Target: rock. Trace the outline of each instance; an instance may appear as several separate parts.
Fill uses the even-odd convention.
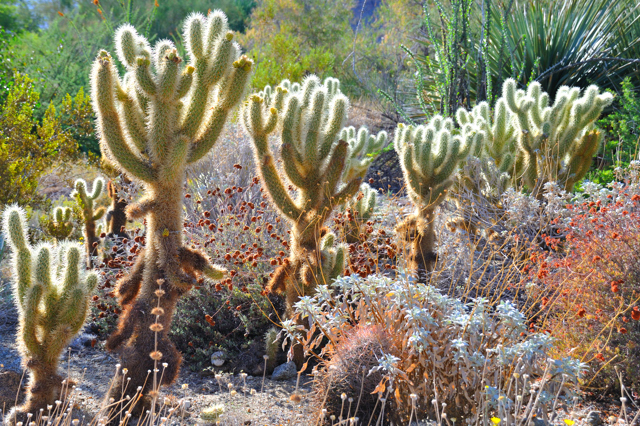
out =
[[[275,368],[272,375],[271,379],[280,381],[285,380],[289,380],[295,378],[297,375],[297,369],[295,364],[292,360]]]
[[[590,411],[587,415],[585,419],[585,424],[589,426],[599,426],[603,424],[600,414],[602,414],[598,411]]]
[[[96,335],[88,333],[81,333],[74,339],[72,341],[69,346],[73,349],[71,350],[79,351],[86,347],[91,347],[91,344],[94,339],[98,339]]]
[[[211,356],[211,362],[214,366],[218,367],[222,366],[225,362],[224,356],[224,352],[222,351],[216,351],[218,352],[214,352]]]

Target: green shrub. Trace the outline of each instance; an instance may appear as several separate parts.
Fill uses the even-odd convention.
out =
[[[77,146],[70,134],[63,129],[62,124],[56,113],[56,108],[50,103],[41,121],[33,115],[39,101],[39,95],[35,89],[33,80],[27,76],[16,73],[11,88],[5,101],[2,105],[0,115],[0,205],[17,202],[34,204],[41,200],[37,193],[38,178],[53,164],[77,157]]]
[[[252,12],[250,24],[245,35],[240,37],[240,42],[248,51],[249,56],[255,58],[256,68],[251,85],[260,88],[269,85],[275,86],[282,80],[300,81],[305,75],[312,73],[318,75],[321,79],[327,76],[336,74],[335,70],[346,56],[350,47],[351,32],[349,21],[352,15],[352,0],[262,0]]]
[[[599,152],[597,168],[589,174],[589,179],[597,183],[604,184],[614,181],[614,167],[628,167],[630,162],[638,157],[638,145],[640,141],[640,100],[636,94],[634,86],[630,78],[626,78],[622,84],[622,95],[617,97],[614,107],[614,112],[605,117],[598,122],[599,127],[605,130],[605,141]]]

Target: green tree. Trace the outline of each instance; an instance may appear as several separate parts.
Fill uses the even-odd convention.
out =
[[[34,111],[39,101],[39,95],[35,89],[33,80],[23,74],[16,74],[6,99],[1,106],[0,113],[0,206],[11,203],[33,203],[39,201],[37,190],[38,179],[54,162],[72,159],[77,155],[77,145],[71,136],[63,129],[53,104],[47,108],[41,121],[34,116]]]
[[[225,13],[228,19],[229,28],[235,31],[244,32],[247,23],[251,12],[255,5],[255,0],[194,0],[187,2],[176,0],[158,0],[158,8],[156,17],[151,28],[151,34],[155,34],[159,39],[168,38],[176,40],[181,32],[181,25],[183,17],[192,12],[199,12],[206,15],[208,11],[221,10]]]
[[[244,36],[240,37],[240,42],[247,50],[249,56],[255,58],[256,70],[252,83],[254,87],[263,87],[267,85],[275,85],[282,80],[300,81],[306,74],[313,73],[323,78],[329,75],[336,75],[335,71],[348,54],[352,33],[350,22],[352,16],[353,0],[261,0],[252,12],[249,26]]]

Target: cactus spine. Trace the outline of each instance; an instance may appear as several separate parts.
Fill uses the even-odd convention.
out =
[[[148,370],[153,370],[154,362],[149,353],[161,354],[161,362],[169,365],[162,373],[162,384],[171,384],[178,374],[181,356],[167,335],[178,298],[204,277],[221,280],[225,271],[212,265],[205,254],[185,247],[183,239],[183,192],[186,165],[196,162],[210,151],[216,142],[230,113],[242,98],[251,72],[252,61],[240,54],[240,48],[233,40],[233,33],[229,31],[226,16],[220,10],[207,15],[193,14],[185,21],[184,35],[189,62],[184,67],[173,42],[161,40],[151,49],[147,40],[130,25],[121,25],[115,36],[118,58],[127,70],[123,78],[119,76],[112,57],[105,51],[99,53],[92,70],[92,97],[97,117],[102,151],[109,161],[128,176],[143,183],[145,191],[144,199],[127,207],[127,216],[131,219],[142,218],[146,220],[146,244],[129,274],[118,282],[116,291],[126,313],[120,318],[119,329],[108,339],[107,348],[111,350],[120,349],[123,367],[128,368],[131,380],[127,388],[133,394],[138,386],[144,387]],[[149,406],[150,384],[143,391],[146,396],[142,405]],[[151,310],[160,316],[154,332],[149,327],[157,321]],[[159,283],[163,290],[157,293]]]
[[[470,128],[460,135],[452,136],[453,124],[452,119],[444,119],[440,116],[434,116],[427,125],[411,126],[400,125],[395,132],[394,147],[399,157],[408,194],[416,208],[415,212],[398,225],[396,232],[400,235],[409,251],[408,267],[417,272],[420,278],[426,272],[432,272],[436,261],[434,249],[436,239],[434,217],[435,208],[446,199],[448,189],[453,183],[453,177],[459,162],[471,152],[476,152],[482,137]]]
[[[19,314],[19,329],[17,335],[18,346],[25,366],[31,373],[26,402],[21,407],[17,407],[10,418],[14,419],[22,413],[32,413],[35,417],[40,409],[46,409],[48,404],[52,404],[61,397],[63,390],[62,379],[57,370],[59,357],[75,334],[83,327],[88,312],[90,297],[98,282],[98,276],[92,272],[87,273],[81,264],[82,256],[82,247],[72,243],[61,244],[56,248],[48,244],[32,247],[27,240],[25,212],[19,207],[10,207],[3,213],[3,227],[6,238],[12,250],[14,294]]]
[[[84,234],[86,251],[86,255],[88,266],[92,268],[92,260],[97,254],[99,240],[96,235],[96,222],[104,216],[105,211],[105,207],[96,208],[95,203],[103,191],[105,181],[101,178],[96,178],[93,183],[93,191],[89,192],[86,182],[82,179],[78,179],[74,185],[75,190],[73,195],[82,212],[82,217],[84,225]]]
[[[367,130],[361,130],[365,144],[355,145],[339,137],[347,114],[349,100],[340,92],[338,79],[327,78],[323,84],[316,76],[309,76],[300,87],[285,81],[273,90],[269,89],[262,92],[271,102],[267,104],[264,97],[257,95],[251,96],[242,113],[243,122],[246,130],[253,140],[256,160],[263,184],[275,207],[292,225],[290,262],[276,269],[268,288],[272,291],[286,291],[288,314],[292,313],[294,304],[300,296],[312,293],[317,283],[329,282],[331,278],[341,273],[344,266],[344,254],[341,247],[336,248],[335,259],[328,247],[332,246],[334,238],[327,233],[324,223],[335,207],[344,203],[357,192],[372,158],[367,156],[377,145],[371,143]],[[282,162],[282,171],[276,168],[276,158],[268,144],[268,135],[277,130],[282,143],[279,158]],[[294,200],[286,188],[288,180],[296,190],[297,194]],[[373,137],[374,142],[386,140],[386,135],[383,131],[378,137]]]
[[[359,193],[345,204],[345,210],[347,217],[345,224],[345,234],[347,243],[351,244],[361,242],[366,240],[367,236],[363,230],[363,226],[372,216],[375,208],[377,197],[377,191],[365,183],[361,185]]]
[[[554,103],[550,106],[549,95],[541,91],[541,85],[536,82],[529,84],[527,91],[516,89],[516,82],[510,78],[503,84],[503,97],[508,108],[515,117],[518,153],[516,168],[517,177],[538,198],[542,197],[542,188],[548,181],[558,181],[566,191],[572,191],[574,185],[587,173],[593,157],[604,135],[593,125],[604,109],[612,102],[613,96],[608,93],[600,93],[597,86],[589,86],[581,95],[580,89],[563,86],[558,90]]]

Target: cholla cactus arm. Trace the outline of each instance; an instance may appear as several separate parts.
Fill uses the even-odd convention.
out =
[[[101,143],[101,149],[113,163],[121,167],[134,177],[147,182],[154,180],[154,170],[150,164],[142,158],[142,153],[132,150],[125,138],[125,134],[119,114],[116,107],[115,98],[116,87],[119,83],[116,70],[111,57],[106,51],[102,51],[94,63],[92,75],[92,96],[94,107],[98,117],[97,128]]]
[[[76,244],[66,243],[56,249],[46,244],[33,248],[27,241],[26,221],[24,211],[17,207],[10,207],[3,213],[3,225],[13,252],[13,279],[20,324],[17,336],[18,345],[25,367],[29,369],[31,374],[26,401],[22,406],[16,407],[9,418],[14,419],[25,413],[35,413],[51,404],[61,396],[63,378],[57,371],[59,357],[75,334],[82,328],[87,316],[90,298],[97,285],[97,275],[93,272],[85,272],[85,268],[80,266],[82,261],[81,247]],[[30,260],[35,253],[35,263]]]
[[[602,112],[614,99],[610,93],[599,93],[597,86],[589,86],[582,94],[578,88],[561,87],[558,91],[553,105],[549,106],[549,96],[541,90],[540,84],[536,82],[531,83],[526,91],[516,89],[516,82],[510,79],[503,85],[503,96],[509,109],[516,117],[518,155],[517,162],[519,169],[517,177],[538,197],[542,196],[541,189],[547,181],[560,181],[566,191],[571,191],[575,183],[584,177],[589,168],[593,156],[601,140],[600,132],[594,128],[594,124]]]
[[[78,179],[74,185],[75,190],[73,195],[82,212],[82,217],[84,225],[84,233],[87,261],[90,268],[92,265],[92,258],[97,255],[97,244],[99,240],[96,235],[96,221],[100,220],[104,215],[107,210],[103,207],[96,208],[95,203],[103,191],[105,181],[101,178],[96,178],[93,183],[93,188],[92,192],[88,192],[87,183],[82,179]]]
[[[406,242],[409,249],[409,266],[421,273],[425,271],[432,271],[435,264],[434,243],[435,245],[434,214],[435,209],[446,197],[448,188],[452,185],[454,173],[459,164],[473,148],[469,145],[477,142],[473,134],[451,135],[452,121],[436,115],[426,126],[408,126],[400,125],[396,131],[394,146],[399,157],[408,192],[416,207],[416,212],[399,225],[396,230]],[[463,121],[469,117],[461,114]]]
[[[361,127],[357,132],[353,126],[342,130],[340,134],[340,139],[346,141],[349,146],[349,150],[343,180],[349,181],[358,176],[364,176],[364,175],[375,158],[375,154],[380,152],[388,143],[388,134],[384,130],[375,135],[371,134],[366,127]]]
[[[194,13],[186,20],[183,33],[188,59],[184,62],[172,42],[165,40],[157,42],[154,47],[130,25],[123,26],[115,33],[117,54],[127,71],[121,80],[110,55],[103,51],[95,61],[92,72],[92,91],[103,152],[117,167],[128,175],[143,182],[146,194],[140,201],[127,207],[127,216],[131,219],[145,219],[147,224],[146,244],[130,275],[119,281],[116,291],[122,304],[127,306],[126,314],[121,317],[119,329],[108,339],[107,348],[111,350],[122,347],[122,363],[130,372],[132,393],[139,386],[145,387],[146,371],[154,368],[154,360],[149,358],[149,352],[162,352],[162,361],[169,364],[163,375],[163,384],[170,384],[177,375],[181,358],[168,336],[172,315],[179,297],[205,277],[221,279],[226,271],[211,264],[206,254],[185,247],[182,237],[184,184],[186,167],[206,155],[216,143],[231,111],[236,107],[244,95],[253,64],[246,56],[241,55],[223,12],[215,11],[206,16]],[[161,316],[156,349],[154,332],[148,328],[157,318],[149,313],[158,303],[158,283],[162,283],[165,294],[160,298]]]

